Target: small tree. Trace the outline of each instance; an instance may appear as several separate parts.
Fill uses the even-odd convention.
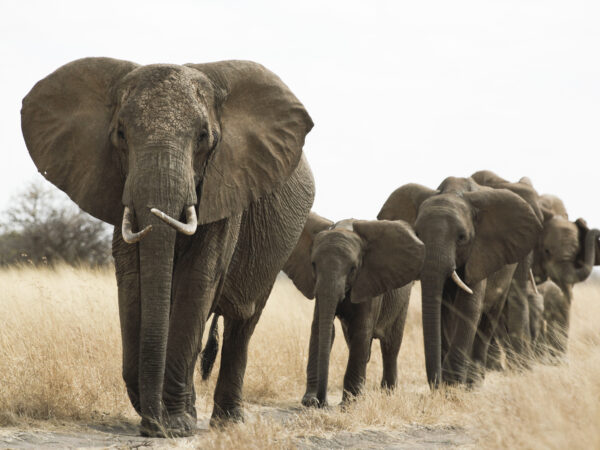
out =
[[[0,239],[0,264],[5,265],[26,262],[37,264],[54,264],[61,262],[73,265],[84,264],[95,266],[108,264],[111,260],[111,234],[109,226],[82,211],[57,189],[42,181],[34,181],[12,199],[11,205],[2,215]]]

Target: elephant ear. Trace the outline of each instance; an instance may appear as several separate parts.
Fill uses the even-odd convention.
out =
[[[565,206],[561,199],[553,195],[548,194],[540,195],[540,207],[549,211],[554,215],[561,216],[568,220],[568,214]]]
[[[578,229],[579,245],[580,250],[576,258],[579,263],[583,265],[585,258],[585,242],[587,234],[590,230],[585,219],[579,218],[574,222]],[[595,248],[595,257],[594,264],[595,266],[600,265],[600,241],[596,239]]]
[[[542,228],[541,224],[529,205],[522,198],[510,191],[502,189],[483,188],[479,191],[465,193],[464,198],[475,210],[475,238],[465,270],[466,282],[474,284],[487,277],[507,264],[516,263],[528,254],[534,247]]]
[[[300,237],[295,247],[284,266],[283,271],[288,275],[295,285],[302,293],[306,297],[310,299],[314,298],[315,281],[311,261],[311,252],[315,236],[320,232],[330,228],[334,223],[311,211],[305,225]]]
[[[483,170],[475,172],[470,177],[477,183],[483,186],[496,187],[501,184],[508,183],[508,181],[502,178],[493,172],[488,170]]]
[[[221,137],[203,178],[198,214],[200,223],[208,223],[242,212],[251,203],[273,191],[291,175],[301,158],[305,137],[314,124],[304,107],[285,84],[273,73],[259,64],[248,61],[223,61],[214,63],[186,65],[205,74],[223,95],[217,96],[223,99],[217,107],[220,117]]]
[[[401,287],[418,278],[422,268],[425,252],[425,246],[417,237],[409,224],[400,220],[394,221],[383,220],[379,221],[355,221],[352,228],[366,243],[361,266],[352,287],[351,298],[352,303],[359,303],[393,289]]]
[[[425,200],[439,192],[418,184],[411,183],[400,187],[393,192],[388,198],[381,209],[377,217],[380,220],[402,220],[409,223],[410,225],[414,225],[420,204]]]
[[[517,183],[512,183],[507,181],[490,171],[484,170],[475,173],[471,176],[478,184],[498,189],[507,189],[519,196],[528,203],[540,221],[544,221],[544,215],[540,206],[539,195],[533,187],[533,185],[530,179],[526,177],[522,177]]]
[[[100,219],[114,225],[120,223],[122,212],[121,201],[124,179],[117,156],[110,140],[109,130],[116,103],[115,88],[123,77],[138,66],[134,63],[108,58],[85,58],[66,64],[36,84],[23,100],[21,115],[22,132],[31,157],[42,175],[64,192],[83,210]]]

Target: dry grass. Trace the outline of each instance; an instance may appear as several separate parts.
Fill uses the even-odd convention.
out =
[[[500,448],[600,448],[600,319],[600,286],[589,283],[576,287],[573,309],[568,363],[558,366],[538,366],[526,373],[491,373],[481,389],[471,392],[460,389],[447,389],[432,394],[426,386],[418,290],[414,291],[399,361],[400,388],[391,394],[380,391],[381,363],[378,342],[374,343],[365,394],[344,412],[336,407],[325,410],[306,410],[298,406],[305,385],[305,368],[313,303],[303,298],[284,278],[277,283],[252,340],[245,384],[248,418],[245,424],[231,426],[224,430],[210,430],[191,439],[169,443],[181,447],[226,448],[291,448],[310,436],[331,436],[342,431],[380,430],[399,433],[427,426],[432,430],[459,430],[473,447]],[[13,428],[69,428],[91,423],[137,422],[137,418],[129,404],[120,375],[121,355],[115,280],[112,272],[64,268],[53,270],[23,268],[0,271],[2,327],[0,331],[0,425]],[[331,361],[330,378],[331,401],[339,400],[347,351],[338,325]],[[207,383],[197,382],[199,412],[205,419],[211,410],[215,377]]]

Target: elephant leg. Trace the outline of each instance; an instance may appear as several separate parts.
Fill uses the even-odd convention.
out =
[[[472,295],[462,291],[458,291],[455,301],[453,305],[455,323],[453,329],[453,335],[450,343],[448,352],[442,364],[442,378],[444,382],[450,384],[465,383],[467,369],[469,364],[476,332],[479,321],[481,316],[483,299],[486,285],[486,281],[482,281],[471,287],[473,291]]]
[[[401,337],[395,336],[393,338],[381,340],[380,342],[383,364],[383,373],[381,383],[381,387],[384,389],[394,389],[397,385],[397,359],[401,344]]]
[[[211,419],[211,425],[217,424],[223,420],[243,421],[242,398],[243,381],[247,362],[249,341],[262,312],[262,307],[248,319],[234,319],[224,316],[224,328],[223,343],[221,355],[221,364],[214,395],[214,406]],[[259,304],[264,306],[266,297]]]
[[[372,337],[373,324],[371,319],[368,314],[371,305],[369,301],[354,306],[359,310],[358,314],[354,314],[350,320],[348,326],[349,352],[348,362],[344,378],[342,403],[345,403],[360,393],[364,384],[366,377],[366,366],[369,360]]]
[[[473,345],[473,351],[471,361],[467,375],[467,384],[473,386],[481,383],[485,376],[485,371],[489,346],[494,332],[494,326],[493,319],[490,318],[488,314],[483,314],[480,321]]]
[[[168,415],[167,422],[173,435],[189,435],[194,430],[196,413],[195,409],[194,370],[201,347],[201,341],[206,321],[215,306],[215,299],[219,299],[223,284],[223,280],[233,253],[239,227],[239,219],[231,218],[205,225],[198,230],[192,239],[186,237],[178,249],[177,260],[173,277],[172,302],[167,349],[167,360],[163,393],[163,401]]]
[[[122,238],[121,227],[115,227],[113,235],[112,252],[114,258],[118,292],[119,313],[122,339],[122,374],[131,403],[137,413],[141,414],[139,388],[139,357],[140,315],[140,294],[138,246],[125,243]]]
[[[513,282],[507,300],[507,318],[508,330],[507,361],[509,367],[520,369],[529,367],[529,360],[531,356],[530,339],[529,308],[526,289],[522,286]]]
[[[501,358],[502,354],[498,336],[498,329],[501,327],[497,327],[496,333],[492,338],[488,347],[488,351],[486,361],[486,369],[494,371],[502,371],[503,369]]]
[[[309,354],[307,366],[307,382],[305,394],[303,395],[302,402],[303,406],[318,406],[319,402],[317,398],[318,378],[318,335],[319,331],[318,326],[318,309],[315,301],[315,307],[311,329],[311,333],[309,347]],[[335,325],[332,328],[331,347],[332,346],[335,338]]]
[[[408,295],[406,299],[402,299],[402,305],[397,318],[388,331],[387,329],[384,338],[380,340],[383,364],[383,373],[381,383],[381,387],[385,389],[394,389],[397,384],[397,359],[401,346],[408,309],[410,290],[408,290]]]

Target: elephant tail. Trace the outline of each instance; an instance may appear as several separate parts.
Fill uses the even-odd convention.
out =
[[[219,315],[214,312],[207,341],[201,356],[201,372],[203,380],[207,380],[210,376],[218,352],[219,344],[218,323]]]

